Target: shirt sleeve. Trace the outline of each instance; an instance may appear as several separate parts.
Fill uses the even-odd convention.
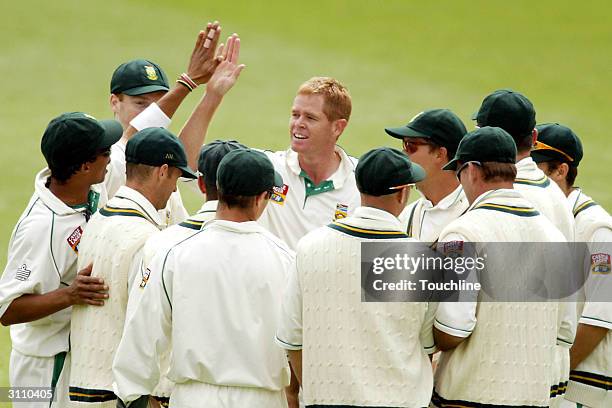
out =
[[[167,226],[179,224],[180,223],[189,217],[189,215],[183,204],[181,194],[178,189],[172,193],[168,201],[165,209],[160,210],[160,216]]]
[[[121,139],[111,147],[110,163],[107,167],[107,173],[105,177],[104,184],[106,188],[108,196],[108,199],[112,198],[116,193],[118,189],[126,183],[126,162],[125,153],[126,145]]]
[[[612,275],[611,271],[612,267],[611,263],[612,253],[612,230],[608,228],[603,227],[596,230],[591,241],[588,245],[590,258],[587,266],[589,270],[587,282],[585,286],[586,301],[579,322],[584,324],[602,327],[612,330]]]
[[[420,336],[420,340],[423,347],[427,354],[432,354],[434,353],[438,350],[436,349],[433,334],[433,326],[438,305],[439,304],[435,302],[431,302],[427,304],[427,310],[423,322],[421,329]]]
[[[294,261],[289,270],[289,280],[284,294],[283,299],[279,324],[276,335],[276,341],[279,346],[288,350],[302,350],[302,290],[297,268],[297,262]]]
[[[60,274],[51,255],[49,238],[50,234],[49,226],[39,220],[35,222],[22,222],[16,229],[9,245],[8,258],[0,283],[0,317],[4,314],[14,299],[26,294],[42,294],[59,287],[60,279]]]
[[[465,338],[469,336],[473,331],[477,321],[476,316],[477,301],[466,300],[457,302],[440,302],[437,308],[434,321],[434,327],[439,330],[452,336]],[[466,242],[465,237],[460,234],[451,232],[440,238],[440,243],[451,242]]]
[[[155,256],[150,266],[149,274],[145,284],[132,289],[142,291],[133,309],[133,313],[127,317],[122,338],[113,362],[113,373],[115,381],[113,387],[115,394],[125,402],[133,401],[142,395],[152,394],[160,378],[160,362],[158,358],[170,345],[172,323],[171,310],[172,287],[163,283],[172,281],[173,270],[170,266],[172,254],[165,251]]]

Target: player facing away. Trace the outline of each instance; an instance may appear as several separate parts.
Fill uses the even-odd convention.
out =
[[[285,354],[274,342],[282,295],[289,267],[294,257],[293,252],[280,240],[256,222],[265,209],[274,187],[282,186],[282,179],[264,153],[248,149],[237,149],[227,154],[220,163],[217,174],[219,193],[216,219],[194,235],[154,257],[147,280],[140,288],[142,292],[133,313],[128,318],[113,366],[115,380],[114,391],[125,404],[138,403],[153,391],[160,374],[155,356],[167,348],[171,339],[172,358],[168,378],[176,383],[170,399],[170,406],[190,407],[215,406],[267,408],[286,407],[287,403],[283,390],[289,384],[289,369]]]

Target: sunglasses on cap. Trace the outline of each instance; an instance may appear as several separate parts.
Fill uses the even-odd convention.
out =
[[[532,151],[545,150],[550,150],[556,152],[560,154],[572,163],[574,160],[571,156],[561,150],[544,143],[540,141],[536,141],[532,149]]]
[[[463,164],[457,169],[455,173],[457,180],[461,181],[460,180],[460,176],[461,172],[471,164],[473,164],[482,167],[482,163],[478,161],[468,161]]]

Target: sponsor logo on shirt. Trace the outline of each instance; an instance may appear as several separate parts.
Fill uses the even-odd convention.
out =
[[[17,270],[17,272],[15,278],[18,280],[22,281],[26,281],[29,277],[32,271],[28,269],[26,264],[22,264]]]
[[[348,205],[339,203],[337,203],[336,209],[335,211],[334,220],[337,220],[345,218],[348,216]]]
[[[591,272],[595,274],[609,274],[611,270],[611,258],[609,254],[601,253],[591,254]]]
[[[78,247],[83,231],[81,227],[80,226],[75,229],[67,239],[67,241],[71,248],[78,254]]]
[[[462,241],[449,241],[451,242],[446,242],[442,244],[442,247],[444,255],[449,256],[455,256],[453,255],[459,256],[463,254],[463,250],[464,242]]]
[[[284,205],[287,193],[289,189],[289,186],[285,184],[284,183],[282,187],[273,187],[273,192],[271,197],[270,200],[275,203],[280,205]]]

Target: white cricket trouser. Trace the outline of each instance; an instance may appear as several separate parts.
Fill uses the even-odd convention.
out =
[[[53,378],[55,359],[54,357],[40,357],[30,356],[22,354],[13,348],[10,355],[9,372],[9,381],[12,387],[51,387]],[[50,407],[67,407],[69,402],[68,393],[70,370],[70,353],[67,353],[57,384],[55,393],[56,395],[55,401]],[[49,399],[45,402],[25,402],[22,400],[13,400],[16,407],[23,408],[49,408]]]
[[[170,408],[247,408],[287,408],[287,403],[284,391],[272,391],[260,388],[244,387],[222,386],[193,381],[184,383],[176,384],[174,389],[170,398]]]

